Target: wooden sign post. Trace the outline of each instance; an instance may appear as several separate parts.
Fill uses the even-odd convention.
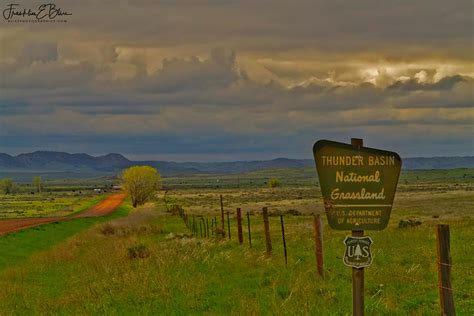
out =
[[[354,316],[360,316],[364,315],[364,305],[365,307],[364,298],[364,268],[352,267],[352,282],[353,302],[352,307]],[[363,146],[363,139],[351,138],[351,144],[359,149]],[[364,230],[352,230],[352,237],[364,237]]]
[[[314,219],[315,249],[315,255],[317,264],[317,268],[318,274],[324,278],[324,265],[323,244],[323,226],[322,226],[320,214],[316,214],[313,219]]]
[[[330,227],[337,230],[348,230],[353,233],[344,240],[346,248],[343,261],[347,265],[352,267],[353,295],[353,315],[364,315],[364,268],[370,265],[372,261],[370,250],[372,239],[364,234],[364,230],[383,230],[388,223],[401,168],[401,159],[398,153],[363,147],[363,139],[352,138],[351,145],[332,141],[322,140],[315,143],[313,151],[327,218]]]

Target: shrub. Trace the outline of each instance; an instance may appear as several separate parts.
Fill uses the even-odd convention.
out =
[[[280,181],[276,178],[273,178],[268,181],[268,186],[271,188],[279,187],[281,185]]]
[[[105,235],[113,235],[115,233],[115,229],[111,224],[107,223],[101,227],[101,233]]]
[[[408,219],[410,220],[400,220],[398,227],[401,228],[414,227],[418,226],[422,224],[422,222],[418,220]]]
[[[106,223],[100,227],[100,232],[104,235],[108,236],[113,235],[121,237],[132,235],[157,234],[162,233],[162,227],[155,225],[148,225],[144,224],[140,225],[133,223],[112,224]]]
[[[295,216],[299,216],[302,215],[301,212],[295,209],[290,209],[284,213],[286,214]]]
[[[171,213],[173,215],[179,215],[183,214],[184,210],[180,205],[176,204],[171,204],[168,209],[167,211]]]
[[[128,250],[128,255],[130,259],[141,259],[150,257],[151,253],[149,249],[143,244],[138,244],[127,248],[129,249]]]

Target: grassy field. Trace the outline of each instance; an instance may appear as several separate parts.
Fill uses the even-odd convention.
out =
[[[112,180],[103,178],[91,180],[72,179],[52,180],[44,182],[44,190],[40,193],[36,192],[30,183],[19,183],[17,192],[10,194],[0,194],[0,218],[13,218],[34,217],[57,216],[66,216],[74,214],[88,208],[105,197],[104,193],[110,192],[113,184]],[[100,188],[100,192],[93,191]]]
[[[69,221],[53,223],[39,226],[4,236],[0,236],[0,271],[6,267],[16,265],[26,260],[33,254],[39,251],[45,250],[88,228],[95,224],[110,220],[119,217],[127,215],[130,208],[125,205],[120,208],[110,215],[103,217],[82,218]],[[92,201],[91,206],[99,201]]]
[[[167,177],[163,179],[163,187],[167,190],[197,188],[216,189],[232,189],[255,188],[261,188],[267,186],[268,179],[275,178],[279,179],[283,186],[292,186],[296,187],[307,186],[314,186],[318,185],[318,181],[315,168],[290,168],[286,169],[274,169],[262,170],[240,174],[228,174],[222,175],[210,174],[196,175],[181,177]],[[446,185],[454,185],[461,186],[474,183],[474,169],[468,169],[438,170],[402,170],[399,183],[403,189],[422,189],[424,185],[429,185],[428,190],[433,189],[433,184],[437,184],[442,187]]]
[[[316,186],[284,186],[275,189],[263,188],[220,189],[200,188],[169,190],[166,202],[182,205],[188,214],[201,215],[210,219],[219,214],[219,194],[223,195],[225,209],[231,211],[231,240],[225,239],[193,237],[180,218],[167,212],[161,193],[157,201],[130,212],[128,216],[97,224],[40,251],[33,251],[29,259],[5,262],[0,273],[0,314],[109,314],[212,315],[245,314],[320,315],[351,315],[351,269],[342,264],[343,240],[347,232],[331,230],[324,221],[326,278],[322,279],[316,274],[311,213],[323,211],[320,193]],[[400,186],[388,228],[379,232],[367,232],[373,239],[374,263],[366,271],[366,310],[368,315],[439,315],[438,300],[435,227],[437,223],[450,223],[453,264],[453,283],[457,315],[474,315],[474,279],[472,245],[474,237],[474,197],[472,193],[473,181],[461,181],[466,171],[438,172],[416,173],[407,176],[408,183]],[[289,265],[284,264],[279,218],[272,215],[270,222],[274,250],[272,257],[266,258],[264,251],[263,224],[260,211],[262,206],[268,206],[272,214],[284,213]],[[252,248],[248,246],[247,237],[243,246],[238,246],[234,213],[236,206],[251,212]],[[414,227],[398,228],[399,220],[418,219],[422,225]],[[3,244],[15,245],[25,232],[8,236],[12,240]],[[33,244],[45,232],[38,231],[29,241]],[[15,253],[14,247],[0,249],[0,254]],[[244,236],[248,233],[244,224]]]
[[[29,194],[0,195],[0,218],[42,217],[47,216],[64,216],[71,215],[86,209],[95,204],[104,198],[104,194],[91,193],[83,194],[61,191],[63,192],[53,192],[41,193],[33,195]]]

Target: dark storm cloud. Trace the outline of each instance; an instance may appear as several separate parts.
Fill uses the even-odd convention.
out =
[[[163,93],[174,92],[182,90],[205,89],[216,89],[223,88],[234,82],[241,77],[236,70],[235,56],[235,52],[221,48],[212,50],[208,59],[203,61],[194,56],[188,59],[163,59],[163,68],[155,74],[151,76],[144,74],[136,79],[134,83],[139,90],[156,93]]]
[[[398,81],[386,88],[390,90],[405,91],[428,91],[451,90],[457,83],[464,82],[468,82],[468,81],[472,82],[472,79],[466,78],[460,75],[456,75],[454,76],[450,76],[443,78],[439,81],[435,83],[421,83],[415,79],[411,79],[407,81],[403,82],[402,81]]]
[[[17,58],[17,63],[25,65],[29,65],[35,61],[48,62],[57,60],[58,56],[58,52],[57,43],[31,42],[33,43],[27,43]]]
[[[50,61],[44,62],[41,61],[31,64],[13,63],[15,64],[0,64],[0,71],[2,78],[0,82],[0,88],[7,89],[19,89],[23,88],[34,89],[55,89],[63,87],[71,86],[75,87],[86,83],[95,77],[95,69],[91,64],[84,62],[73,65],[69,65],[56,61]]]
[[[163,46],[189,44],[218,43],[243,49],[278,50],[305,47],[316,47],[329,51],[333,50],[360,49],[368,45],[374,45],[382,49],[389,43],[396,45],[407,43],[414,45],[433,45],[445,41],[455,44],[471,38],[472,20],[472,3],[468,1],[449,2],[438,0],[384,2],[368,0],[354,2],[342,1],[291,1],[278,0],[274,1],[183,1],[176,2],[160,1],[117,1],[111,2],[83,1],[63,4],[75,14],[65,28],[80,28],[91,37],[100,37],[113,38],[120,42],[134,42],[142,44],[159,43]],[[438,47],[445,51],[450,47]]]
[[[43,149],[89,152],[93,153],[120,152],[138,156],[162,156],[184,160],[226,160],[280,156],[307,157],[315,138],[328,138],[345,141],[354,136],[364,137],[373,146],[393,147],[408,155],[440,154],[444,149],[454,153],[471,153],[473,127],[472,5],[470,1],[447,2],[438,0],[381,2],[377,1],[201,1],[97,1],[65,2],[60,5],[73,14],[64,25],[2,24],[0,31],[0,134],[0,151]]]
[[[471,107],[472,95],[468,92],[472,87],[472,80],[458,76],[447,77],[435,83],[413,83],[414,79],[410,79],[408,84],[395,89],[393,85],[385,88],[366,83],[343,85],[328,82],[323,86],[313,84],[287,88],[276,82],[261,83],[250,80],[235,62],[235,52],[223,50],[214,50],[207,59],[199,60],[196,56],[165,63],[163,69],[151,74],[140,74],[128,80],[112,81],[105,83],[94,77],[89,83],[71,90],[55,90],[50,93],[43,93],[33,99],[23,98],[30,104],[45,104],[40,108],[49,108],[48,116],[39,116],[24,129],[59,133],[112,134],[119,133],[124,124],[129,126],[128,132],[134,134],[165,133],[178,133],[197,131],[204,134],[215,133],[225,130],[231,134],[243,136],[253,134],[263,137],[267,134],[314,130],[315,126],[327,128],[333,127],[346,129],[373,126],[403,126],[407,124],[429,125],[430,121],[445,124],[456,124],[460,118],[452,113],[441,114],[434,109],[441,108]],[[13,132],[21,130],[24,123],[19,120],[4,120],[5,126]],[[397,111],[397,109],[424,108],[432,111],[420,113]],[[142,88],[141,81],[148,84],[145,93]],[[67,76],[68,71],[64,70],[61,76]],[[440,114],[444,120],[439,120]]]

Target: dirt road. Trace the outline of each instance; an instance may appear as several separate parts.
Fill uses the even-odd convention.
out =
[[[117,207],[121,205],[126,196],[125,194],[115,194],[108,197],[101,202],[97,204],[91,208],[72,217],[74,218],[87,217],[92,217],[103,216],[108,214],[115,210]]]
[[[48,223],[72,220],[78,218],[104,216],[114,211],[117,207],[121,205],[126,196],[123,194],[115,194],[110,196],[109,196],[96,205],[85,211],[73,216],[63,217],[53,217],[33,218],[11,219],[4,219],[0,220],[0,235],[6,234],[24,229],[33,227]]]

